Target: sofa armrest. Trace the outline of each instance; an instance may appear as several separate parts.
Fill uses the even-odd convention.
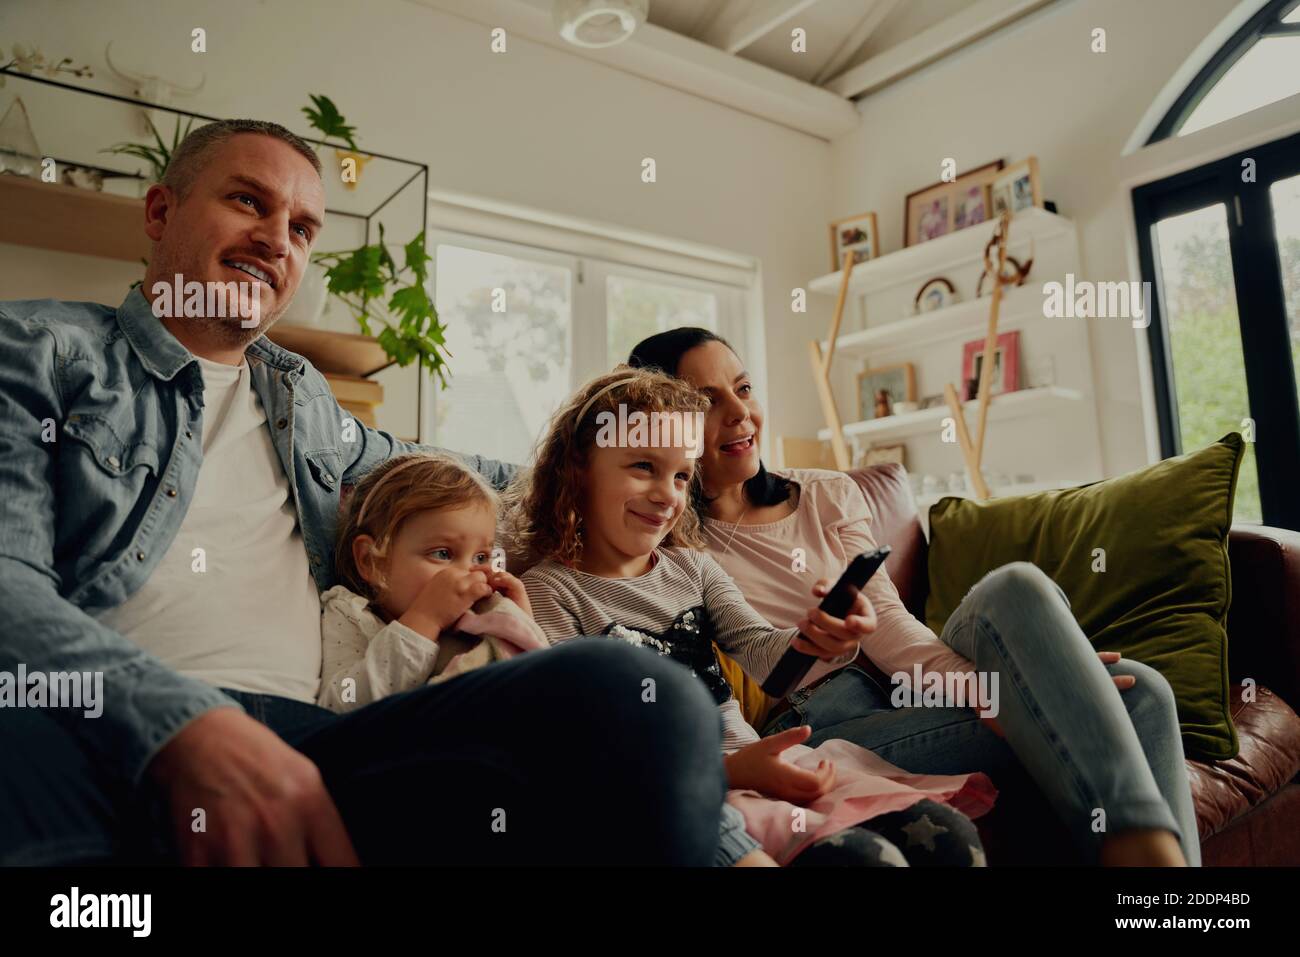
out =
[[[1292,706],[1300,705],[1300,532],[1260,525],[1237,525],[1232,528],[1229,539],[1232,597],[1228,618],[1229,671],[1234,683],[1248,677],[1271,689]]]

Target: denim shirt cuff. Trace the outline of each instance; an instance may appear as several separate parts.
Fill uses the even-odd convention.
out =
[[[140,732],[132,742],[130,751],[125,760],[132,785],[138,788],[142,783],[145,773],[155,756],[181,729],[200,716],[216,708],[231,707],[244,711],[242,705],[216,688],[196,681],[186,681],[187,687],[171,687],[162,694],[153,696],[147,715],[134,700],[130,706],[137,710],[130,720]]]

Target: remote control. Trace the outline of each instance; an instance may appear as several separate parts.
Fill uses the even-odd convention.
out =
[[[892,551],[889,546],[884,546],[874,552],[860,554],[848,566],[835,585],[819,605],[819,609],[834,617],[843,618],[852,606],[855,597]],[[783,698],[797,688],[811,668],[819,659],[790,647],[785,652],[771,673],[762,685],[762,690],[772,697]]]

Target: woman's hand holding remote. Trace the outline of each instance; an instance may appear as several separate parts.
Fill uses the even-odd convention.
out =
[[[791,642],[791,647],[801,652],[826,660],[842,657],[855,649],[863,638],[876,629],[877,619],[874,607],[863,592],[858,591],[845,618],[836,618],[816,607],[810,608],[805,617],[796,624],[801,634]],[[827,579],[819,579],[811,592],[819,601],[829,593],[834,583]]]

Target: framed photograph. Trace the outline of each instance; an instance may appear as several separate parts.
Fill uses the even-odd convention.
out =
[[[995,217],[1000,216],[1004,209],[1010,209],[1013,215],[1027,208],[1043,206],[1037,158],[1031,156],[1026,160],[1009,167],[994,180],[991,186],[991,214]]]
[[[912,363],[900,363],[866,370],[858,375],[859,413],[863,421],[878,418],[877,411],[878,400],[883,399],[889,408],[885,415],[893,413],[893,403],[900,401],[916,402],[916,383],[915,370]]]
[[[999,334],[993,362],[992,379],[990,385],[990,395],[996,395],[1020,389],[1019,366],[1019,330]],[[977,398],[979,381],[983,366],[985,339],[981,338],[964,344],[962,365],[963,399],[967,401]]]
[[[844,255],[849,249],[853,251],[853,265],[879,256],[879,247],[875,213],[871,212],[830,223],[830,232],[832,255],[832,270],[837,271],[842,268]]]
[[[914,314],[923,314],[947,307],[958,301],[955,287],[951,281],[944,277],[936,277],[923,284],[914,299],[913,310]]]
[[[990,188],[988,184],[973,184],[960,190],[956,195],[954,205],[954,229],[960,229],[986,221],[990,218],[988,197]]]
[[[903,443],[898,445],[872,447],[867,449],[863,454],[858,466],[860,468],[883,464],[898,464],[906,467],[905,457],[906,447]]]
[[[992,218],[988,196],[988,187],[1004,168],[1004,161],[1000,159],[959,176],[952,182],[940,182],[909,194],[905,203],[905,246],[915,245]]]

